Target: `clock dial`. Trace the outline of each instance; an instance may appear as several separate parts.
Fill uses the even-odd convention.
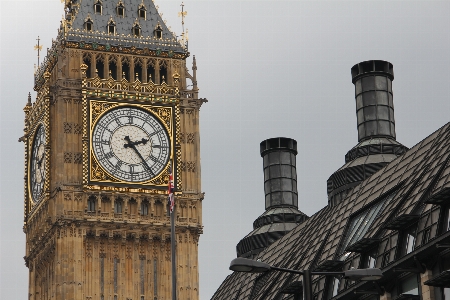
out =
[[[155,116],[144,110],[131,107],[125,107],[114,109],[104,114],[95,125],[92,137],[92,147],[96,158],[100,165],[112,176],[118,179],[129,182],[141,182],[150,180],[159,174],[168,163],[170,154],[170,141],[169,136],[165,128]]]
[[[45,133],[44,126],[40,125],[36,132],[35,137],[33,143],[31,156],[30,167],[30,191],[32,199],[36,204],[39,201],[42,195],[44,187],[45,179]]]

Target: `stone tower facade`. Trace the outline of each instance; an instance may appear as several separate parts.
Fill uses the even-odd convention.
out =
[[[25,110],[25,136],[21,139],[25,144],[24,231],[26,235],[26,265],[29,269],[29,299],[36,300],[52,299],[151,300],[171,298],[170,219],[168,215],[167,194],[169,175],[173,171],[175,191],[177,295],[181,299],[199,299],[198,254],[198,242],[202,229],[202,200],[200,168],[199,111],[202,104],[208,100],[198,98],[195,56],[191,74],[186,67],[186,59],[189,55],[186,39],[178,40],[165,24],[152,0],[65,0],[65,14],[55,39],[44,60],[36,71],[34,90],[38,93],[34,103],[29,96]]]

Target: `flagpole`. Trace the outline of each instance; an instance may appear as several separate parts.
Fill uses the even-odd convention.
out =
[[[171,250],[172,272],[172,300],[177,300],[176,294],[177,290],[176,285],[177,281],[176,274],[176,247],[175,224],[175,198],[174,200],[175,194],[175,188],[173,182],[173,164],[172,162],[169,178],[169,198],[170,200],[169,207],[171,226]]]
[[[175,227],[175,210],[176,208],[175,205],[171,214],[171,249],[172,269],[172,300],[176,300],[177,299],[176,294],[177,289],[176,288],[176,280],[177,282],[176,275],[176,248]]]

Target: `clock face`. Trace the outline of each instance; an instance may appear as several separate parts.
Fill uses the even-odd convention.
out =
[[[31,155],[30,168],[30,191],[32,199],[36,204],[39,201],[42,195],[44,187],[45,179],[45,133],[44,126],[40,125],[37,130],[35,136],[33,143]]]
[[[162,171],[169,161],[170,153],[170,141],[169,136],[165,128],[153,114],[141,109],[130,107],[124,107],[122,108],[114,109],[106,113],[99,119],[94,128],[92,136],[92,148],[96,158],[100,165],[113,177],[128,182],[140,182],[147,181],[155,177]]]

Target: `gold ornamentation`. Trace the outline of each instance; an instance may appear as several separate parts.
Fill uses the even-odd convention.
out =
[[[163,120],[165,124],[169,129],[171,128],[171,124],[172,110],[169,108],[154,108],[156,109],[151,109],[149,110],[155,113]]]
[[[117,106],[118,104],[109,103],[107,102],[92,102],[91,109],[92,118],[91,125],[91,130],[94,123],[95,124],[100,115],[105,111],[109,109]]]

